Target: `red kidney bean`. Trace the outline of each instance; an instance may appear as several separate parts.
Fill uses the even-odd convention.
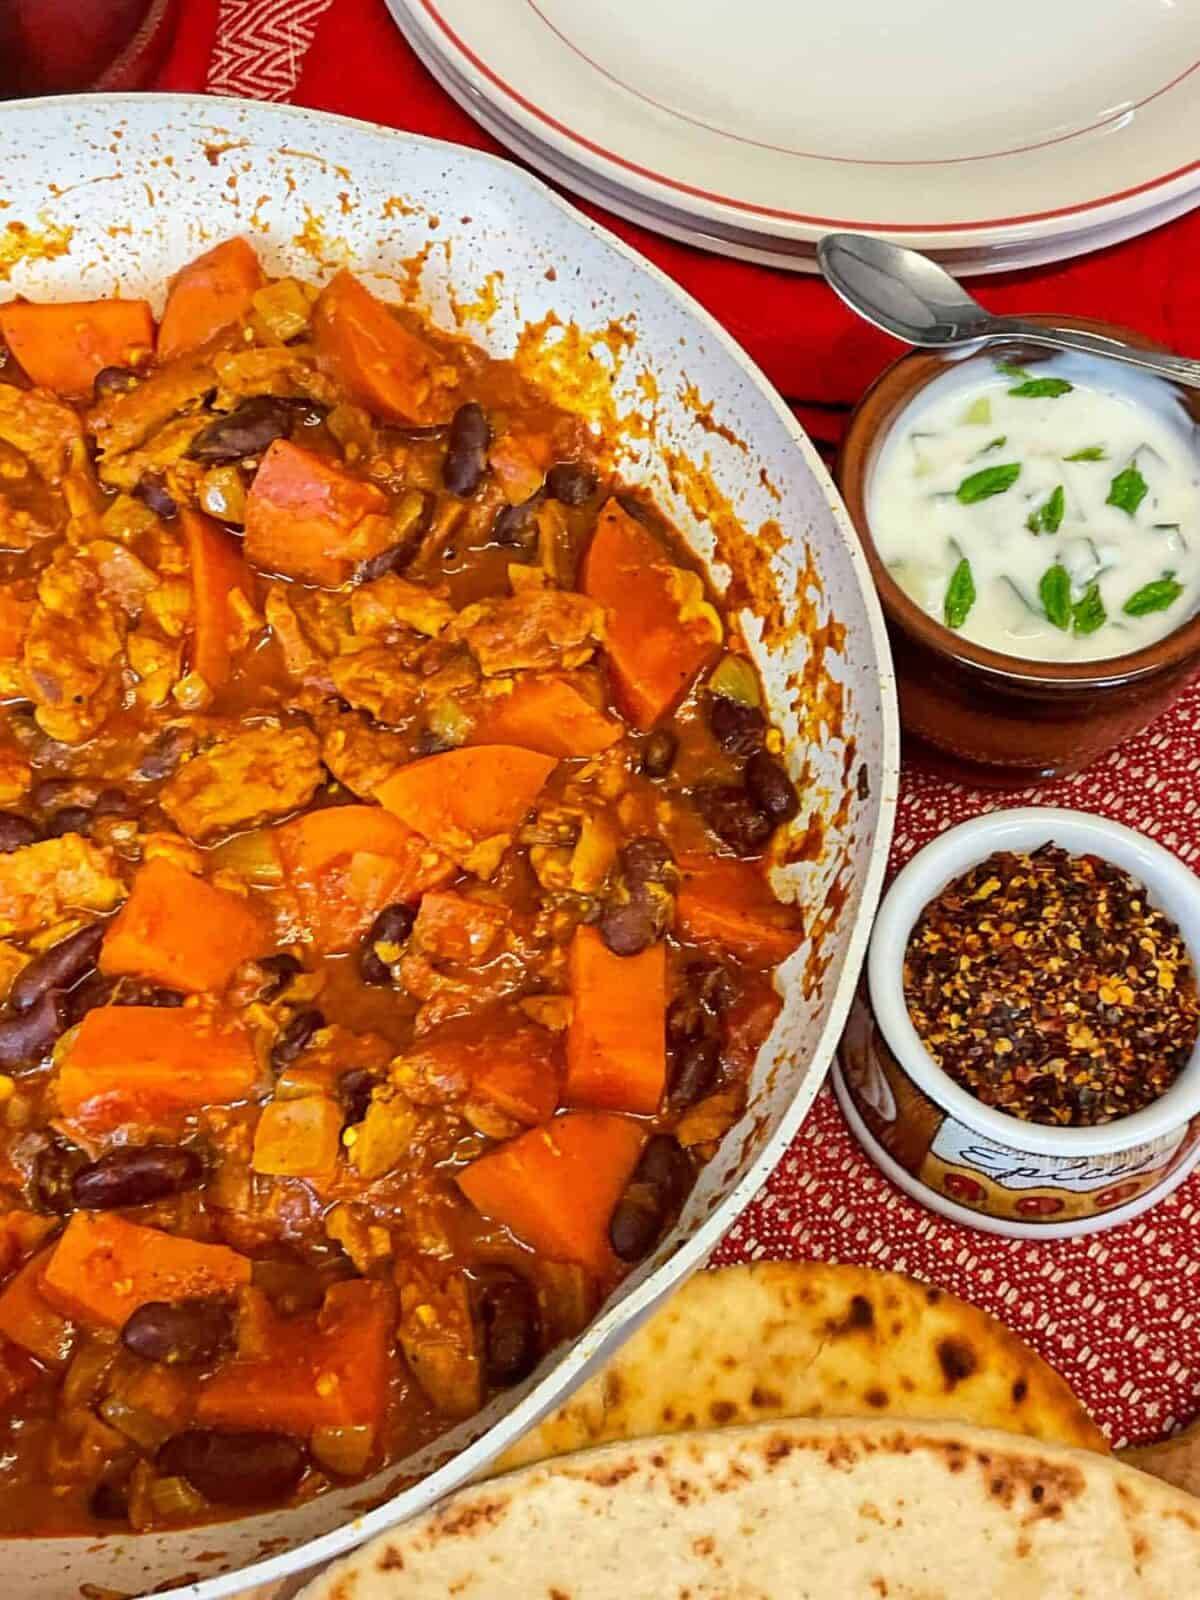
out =
[[[160,1008],[175,1008],[181,1006],[186,998],[183,993],[142,980],[130,979],[118,979],[110,1002],[116,1006],[150,1006]]]
[[[674,1139],[659,1133],[648,1141],[625,1191],[613,1213],[609,1226],[609,1239],[617,1258],[628,1263],[642,1259],[655,1245],[679,1211],[691,1187],[693,1171],[689,1157]]]
[[[492,524],[491,537],[494,542],[504,546],[529,549],[536,542],[538,531],[533,518],[544,497],[543,492],[539,490],[525,501],[515,505],[506,505],[497,512]]]
[[[289,436],[293,418],[292,408],[281,399],[268,395],[257,395],[243,401],[232,412],[217,418],[194,438],[186,453],[189,459],[203,463],[227,463],[262,454],[273,441]]]
[[[142,1359],[166,1365],[196,1365],[213,1361],[232,1344],[234,1331],[233,1313],[230,1304],[222,1299],[196,1297],[173,1302],[159,1301],[145,1303],[136,1309],[122,1327],[120,1337],[123,1345]]]
[[[774,829],[773,823],[743,788],[731,785],[701,787],[695,791],[695,800],[709,827],[740,856],[757,855],[768,841]]]
[[[674,764],[678,748],[678,737],[672,730],[664,728],[654,730],[643,743],[641,753],[641,770],[650,778],[662,778],[669,774]]]
[[[719,1044],[714,1038],[701,1037],[685,1044],[674,1057],[668,1091],[668,1103],[672,1110],[683,1110],[701,1099],[715,1083],[719,1066]]]
[[[477,1307],[483,1335],[484,1367],[488,1384],[497,1387],[509,1386],[526,1377],[536,1365],[540,1354],[540,1321],[536,1296],[529,1283],[515,1273],[502,1269],[491,1269],[481,1274],[477,1297]]]
[[[66,1215],[76,1208],[71,1186],[75,1175],[88,1161],[84,1151],[61,1140],[54,1140],[38,1152],[33,1164],[31,1188],[34,1203],[40,1211],[58,1215]]]
[[[190,1428],[166,1440],[157,1453],[156,1464],[163,1475],[183,1477],[206,1498],[222,1504],[249,1505],[282,1499],[297,1486],[307,1466],[307,1452],[300,1440],[285,1434],[262,1431]]]
[[[326,1025],[323,1013],[314,1007],[295,1014],[277,1037],[271,1052],[271,1064],[277,1071],[294,1061],[302,1054],[317,1032]]]
[[[140,380],[138,373],[131,369],[115,365],[105,367],[97,372],[93,380],[93,401],[98,402],[108,395],[128,392],[137,387]]]
[[[595,473],[589,468],[580,463],[564,462],[552,466],[546,477],[546,490],[553,499],[571,507],[583,506],[596,492],[597,480]]]
[[[0,854],[9,854],[20,848],[39,841],[42,836],[37,826],[28,819],[15,813],[0,810]]]
[[[156,472],[148,471],[143,474],[132,491],[133,496],[144,504],[163,521],[173,520],[178,514],[177,503],[167,488],[164,476]]]
[[[754,753],[747,762],[744,779],[747,790],[761,811],[769,817],[774,826],[790,820],[798,814],[800,801],[786,767],[763,749]]]
[[[628,900],[609,902],[602,911],[596,924],[601,937],[608,949],[619,956],[632,956],[640,953],[656,942],[659,935],[659,926],[654,906],[646,895],[639,895]]]
[[[338,1095],[345,1112],[345,1125],[355,1125],[366,1117],[374,1087],[380,1080],[376,1075],[366,1068],[355,1068],[344,1072],[337,1080]]]
[[[111,1521],[123,1521],[127,1519],[129,1499],[127,1482],[109,1478],[100,1481],[92,1491],[89,1501],[89,1513],[98,1520]]]
[[[186,755],[190,754],[196,744],[196,735],[189,729],[182,727],[169,727],[157,736],[143,754],[138,770],[141,777],[147,780],[155,781],[171,777]]]
[[[268,1002],[278,998],[287,988],[292,980],[304,970],[299,959],[289,952],[281,952],[276,954],[259,959],[256,964],[269,980],[260,992],[258,998]]]
[[[360,975],[365,983],[375,986],[388,986],[393,982],[391,966],[378,955],[375,946],[380,943],[401,946],[409,939],[415,920],[415,913],[411,907],[400,901],[385,908],[379,913],[362,942],[359,964]]]
[[[629,840],[620,850],[618,859],[622,875],[632,892],[636,886],[649,883],[671,885],[677,883],[677,871],[673,857],[667,845],[655,835],[639,835]]]
[[[0,1068],[33,1067],[49,1056],[57,1040],[67,1026],[67,1013],[63,995],[55,989],[44,993],[15,1018],[0,1022]]]
[[[94,820],[92,811],[86,807],[78,805],[72,805],[61,808],[50,815],[45,824],[44,833],[47,838],[55,838],[70,834],[89,835]]]
[[[447,490],[461,498],[470,498],[478,488],[487,466],[487,451],[492,437],[484,410],[476,402],[467,402],[456,411],[450,425],[447,454],[443,466],[443,483]]]
[[[94,968],[104,935],[104,925],[98,923],[80,929],[30,961],[19,973],[10,990],[8,1001],[10,1008],[17,1012],[26,1012],[50,990],[70,990]]]
[[[760,709],[720,695],[711,695],[708,700],[708,719],[711,732],[722,749],[735,756],[748,756],[761,747],[766,733],[766,719]]]
[[[71,1184],[74,1203],[81,1209],[96,1210],[141,1205],[169,1197],[203,1182],[206,1167],[198,1151],[186,1146],[147,1145],[117,1148],[77,1171]]]

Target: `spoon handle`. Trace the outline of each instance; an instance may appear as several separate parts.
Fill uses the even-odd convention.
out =
[[[1018,318],[996,317],[989,320],[988,342],[1022,342],[1114,359],[1148,371],[1171,381],[1193,388],[1200,388],[1200,361],[1166,353],[1140,349],[1116,339],[1078,329],[1026,322]]]

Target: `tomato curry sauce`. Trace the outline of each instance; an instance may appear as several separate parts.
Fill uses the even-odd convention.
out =
[[[0,1534],[167,1527],[307,1498],[372,1473],[472,1414],[586,1324],[611,1286],[670,1228],[700,1167],[744,1108],[752,1062],[780,1007],[771,972],[801,941],[799,913],[775,901],[765,873],[773,836],[799,807],[744,646],[683,545],[654,507],[613,480],[596,437],[501,363],[382,302],[345,271],[323,288],[265,277],[249,244],[234,238],[175,277],[159,324],[143,301],[0,305]]]

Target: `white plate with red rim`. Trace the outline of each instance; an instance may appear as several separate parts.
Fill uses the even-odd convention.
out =
[[[1010,0],[1002,14],[945,6],[945,0],[842,0],[835,21],[785,0],[744,0],[736,9],[713,0],[659,0],[651,7],[600,6],[573,0],[387,0],[395,19],[446,86],[502,139],[524,141],[521,153],[570,185],[572,168],[592,185],[592,196],[679,237],[679,215],[695,223],[697,243],[804,267],[793,251],[834,228],[887,234],[934,253],[967,252],[966,270],[1010,267],[1072,254],[1153,226],[1200,197],[1200,0]],[[1105,40],[1103,53],[1086,50],[1089,38]]]

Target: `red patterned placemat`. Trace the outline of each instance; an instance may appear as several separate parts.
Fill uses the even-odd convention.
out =
[[[827,1088],[792,1147],[755,1203],[731,1230],[716,1257],[720,1262],[796,1257],[844,1260],[908,1272],[961,1294],[1002,1318],[1061,1370],[1117,1445],[1156,1436],[1191,1417],[1200,1402],[1200,1324],[1195,1287],[1200,1277],[1200,1172],[1143,1218],[1099,1236],[1042,1243],[1000,1239],[963,1228],[919,1207],[884,1178],[859,1150]],[[1197,687],[1145,735],[1078,777],[1004,797],[963,788],[919,767],[905,769],[892,863],[896,869],[921,845],[954,822],[1003,804],[1053,804],[1100,812],[1148,833],[1192,865],[1200,858],[1200,694]],[[284,101],[296,92],[318,25],[337,0],[190,0],[183,13],[178,47],[159,84]],[[455,111],[430,81],[428,127],[443,134]],[[1039,278],[1029,279],[1028,305],[1039,303]],[[361,14],[356,5],[343,4],[348,21]],[[339,19],[330,17],[323,43]]]

